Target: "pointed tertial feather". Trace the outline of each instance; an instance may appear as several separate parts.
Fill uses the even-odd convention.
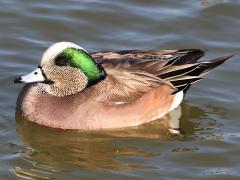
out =
[[[181,91],[183,91],[184,95],[186,93],[189,88],[190,88],[191,84],[189,83],[190,84],[185,84],[181,86],[178,87],[177,90],[172,93],[173,95]]]
[[[161,69],[165,69],[165,68],[170,66],[176,61],[178,61],[176,60],[180,58],[179,57],[176,57],[172,58],[164,60],[159,61],[157,60],[148,61],[132,65],[131,65],[133,69],[135,67],[136,69],[140,69],[144,71],[148,72],[152,74],[157,75],[158,71]]]
[[[184,50],[178,50],[146,51],[138,50],[114,51],[97,52],[91,54],[95,60],[103,66],[108,74],[112,74],[115,78],[125,88],[124,92],[145,92],[149,89],[160,86],[164,84],[172,87],[172,89],[177,89],[177,91],[182,91],[186,92],[192,84],[202,79],[203,75],[216,67],[221,64],[232,56],[227,56],[215,59],[208,61],[198,61],[204,54],[205,52],[201,50],[195,49],[188,49]],[[115,69],[115,73],[110,72]],[[123,93],[126,94],[133,94],[131,93]]]
[[[192,84],[202,79],[201,77],[197,76],[181,76],[183,77],[174,78],[169,81],[177,88],[183,86],[187,84]]]
[[[176,52],[176,56],[172,56],[174,57],[168,59],[168,62],[163,66],[163,70],[164,69],[168,67],[173,65],[177,66],[187,64],[191,64],[189,63],[193,64],[199,60],[200,58],[204,56],[205,52],[201,50],[197,49],[191,49],[187,50],[180,50]]]
[[[180,54],[184,54],[185,55],[181,56],[179,60],[174,63],[174,65],[177,65],[188,64],[197,62],[200,58],[204,56],[205,52],[201,50],[197,49],[187,49],[185,50],[180,50],[177,52],[180,56]]]
[[[193,76],[202,76],[210,71],[223,63],[227,60],[231,58],[234,55],[228,55],[230,56],[226,56],[222,57],[207,61],[202,62],[198,62],[200,63],[200,66],[193,71],[188,74],[188,75]]]
[[[191,49],[187,50],[180,50],[176,53],[178,53],[178,56],[168,61],[168,62],[163,68],[159,69],[158,70],[157,75],[162,78],[168,78],[172,76],[178,76],[187,73],[189,70],[189,72],[196,68],[199,65],[196,63],[203,55],[204,57],[205,52],[201,50],[197,49]],[[175,72],[174,72],[175,70],[179,70]],[[185,67],[183,66],[184,64],[185,66]],[[189,67],[192,66],[194,67]],[[185,68],[186,66],[186,70]]]
[[[176,77],[181,76],[185,74],[189,73],[195,70],[199,65],[199,63],[194,63],[196,64],[188,64],[176,66],[175,65],[171,66],[170,66],[167,68],[162,69],[157,72],[157,76],[161,77],[160,78],[168,80],[169,79]]]
[[[202,76],[223,63],[231,57],[233,56],[231,55],[232,56],[227,56],[207,61],[195,63],[192,67],[190,64],[182,65],[178,66],[174,65],[160,71],[162,73],[158,76],[165,79],[164,80],[170,81],[177,89],[178,90],[173,93],[178,92],[184,90],[185,92],[190,88],[191,84],[192,84],[202,79]],[[185,87],[188,86],[188,88]]]
[[[172,55],[174,55],[172,59],[168,59],[171,60],[164,66],[166,67],[170,65],[179,65],[188,64],[192,63],[192,64],[197,62],[200,58],[204,56],[205,52],[201,50],[197,49],[186,49],[184,50],[179,50],[174,54]]]
[[[173,65],[174,64],[182,58],[178,56],[173,58],[172,58],[168,60],[168,62],[162,67],[167,67]]]

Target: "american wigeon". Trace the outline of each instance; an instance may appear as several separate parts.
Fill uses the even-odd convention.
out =
[[[115,51],[96,52],[91,54],[81,47],[71,42],[60,42],[49,47],[43,55],[40,65],[34,71],[29,74],[15,79],[15,83],[27,83],[22,90],[17,101],[17,110],[28,120],[48,127],[64,129],[82,129],[89,130],[135,126],[155,120],[163,116],[177,107],[183,99],[184,95],[192,84],[202,79],[203,75],[224,62],[232,56],[227,56],[207,61],[197,62],[204,54],[204,52],[196,49],[180,50],[167,50],[145,51],[137,50]]]

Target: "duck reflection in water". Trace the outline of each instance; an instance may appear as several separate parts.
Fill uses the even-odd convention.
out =
[[[33,149],[33,153],[25,154],[30,158],[34,158],[34,161],[38,160],[42,162],[48,162],[56,164],[70,164],[92,169],[99,168],[118,170],[126,170],[140,168],[145,168],[141,164],[141,166],[123,162],[116,160],[116,158],[120,158],[128,156],[133,156],[152,157],[159,156],[159,152],[150,152],[143,149],[142,146],[147,139],[168,140],[185,138],[185,134],[192,135],[196,126],[196,124],[188,120],[191,119],[205,117],[204,110],[184,104],[180,107],[158,120],[135,127],[120,129],[96,131],[64,131],[41,126],[23,119],[16,113],[17,127],[17,131],[20,136],[21,140],[24,145]],[[142,139],[144,142],[138,145],[137,141]],[[182,108],[184,111],[184,116],[181,117]],[[184,132],[183,135],[180,131]]]

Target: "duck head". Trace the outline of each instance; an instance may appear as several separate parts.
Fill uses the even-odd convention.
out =
[[[92,85],[104,79],[106,75],[104,70],[101,65],[96,63],[95,61],[87,51],[81,47],[73,43],[69,42],[60,42],[51,46],[47,49],[43,55],[40,65],[35,70],[28,74],[17,78],[14,81],[14,83],[36,83],[43,91],[52,95],[61,97],[64,96],[72,95],[83,90],[87,87]]]

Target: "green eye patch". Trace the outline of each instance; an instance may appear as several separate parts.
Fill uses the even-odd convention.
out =
[[[99,81],[104,79],[106,75],[106,74],[103,68],[98,64],[95,61],[88,53],[83,50],[79,49],[72,48],[68,48],[58,55],[56,59],[55,60],[55,64],[59,66],[68,66],[76,68],[79,68],[88,78],[88,84],[91,85],[96,83]]]

